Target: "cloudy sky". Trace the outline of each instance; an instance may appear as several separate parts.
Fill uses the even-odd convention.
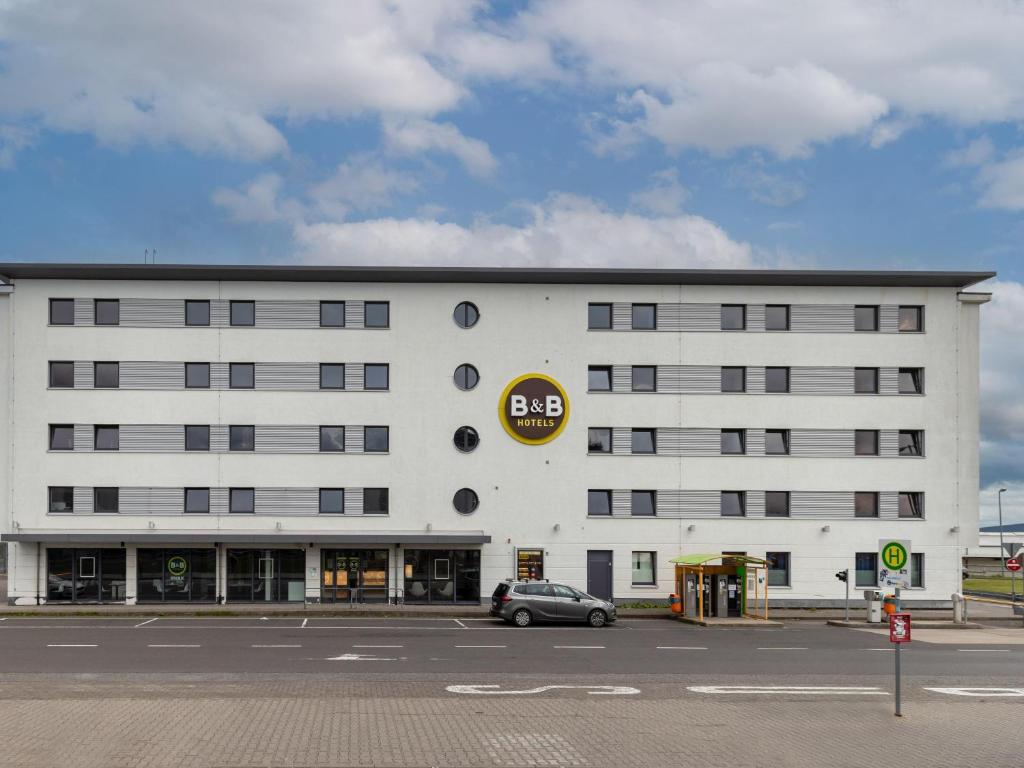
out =
[[[1024,521],[1024,405],[1018,397],[1024,365],[1024,260],[1024,65],[1024,5],[1006,0],[711,2],[592,0],[518,0],[491,4],[462,0],[143,3],[107,0],[54,3],[0,0],[0,260],[141,261],[144,249],[156,249],[160,262],[321,263],[995,269],[994,302],[983,309],[983,517],[993,515],[991,489],[1006,485],[1007,517]]]

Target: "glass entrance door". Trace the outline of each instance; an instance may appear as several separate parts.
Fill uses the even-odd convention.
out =
[[[331,603],[344,602],[354,603],[377,602],[388,602],[388,576],[389,554],[387,549],[361,550],[324,550],[322,557],[322,575],[321,598],[323,602]]]

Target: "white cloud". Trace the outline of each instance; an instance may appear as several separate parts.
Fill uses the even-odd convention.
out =
[[[658,215],[669,216],[680,212],[684,203],[689,197],[689,192],[679,181],[677,168],[666,168],[651,175],[651,185],[647,188],[630,195],[630,201],[632,206]]]
[[[794,204],[806,196],[806,187],[803,181],[767,171],[764,159],[756,154],[748,162],[736,165],[729,169],[726,175],[727,183],[731,186],[745,189],[753,200],[772,207],[783,208]]]
[[[0,170],[13,167],[17,153],[31,145],[35,139],[35,132],[27,128],[13,125],[0,125]]]
[[[343,218],[350,209],[361,211],[374,210],[391,205],[396,196],[412,193],[419,188],[419,183],[413,175],[387,167],[370,155],[360,155],[340,164],[328,179],[311,187],[308,194],[323,214],[336,218]]]
[[[952,168],[979,167],[987,163],[993,158],[996,149],[991,139],[986,135],[974,139],[962,148],[949,152],[945,157],[943,163],[945,167]]]
[[[254,223],[266,223],[284,220],[287,216],[279,197],[283,180],[278,174],[264,174],[252,181],[241,190],[219,188],[212,194],[212,199],[215,204],[227,210],[235,221]]]
[[[456,126],[450,123],[438,123],[423,119],[398,121],[385,121],[383,128],[385,139],[389,149],[399,154],[418,154],[426,152],[439,152],[454,155],[472,175],[480,177],[490,176],[496,171],[498,164],[485,142],[464,136]]]
[[[1024,150],[1018,150],[1009,154],[1001,160],[984,165],[978,173],[977,181],[984,188],[978,203],[982,207],[1019,211],[1024,210]]]

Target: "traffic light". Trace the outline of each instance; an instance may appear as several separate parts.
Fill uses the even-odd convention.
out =
[[[834,575],[838,580],[845,583],[848,579],[848,568],[838,572]]]

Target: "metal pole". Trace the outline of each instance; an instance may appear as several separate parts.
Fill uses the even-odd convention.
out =
[[[997,491],[999,522],[1000,552],[1001,556],[1002,570],[1001,577],[1006,571],[1006,566],[1007,554],[1003,540],[1003,524],[1001,498],[1003,493],[1008,489],[1002,488]],[[1011,589],[1011,602],[1016,602],[1015,589],[1015,580],[1014,573],[1010,571]]]
[[[902,717],[901,706],[901,664],[900,653],[902,643],[896,643],[895,654],[895,717]],[[898,614],[901,610],[900,595],[900,588],[896,586],[895,593],[896,611]]]
[[[847,569],[846,575],[846,579],[844,580],[845,590],[844,620],[844,621],[849,622],[849,573]]]

